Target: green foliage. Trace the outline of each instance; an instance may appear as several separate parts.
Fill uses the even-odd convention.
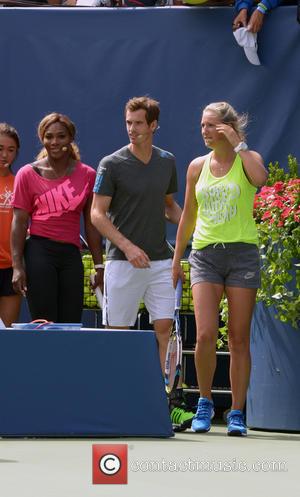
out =
[[[268,177],[266,184],[268,186],[273,186],[277,181],[287,182],[291,179],[299,178],[299,166],[296,158],[289,154],[288,158],[287,169],[287,173],[284,168],[280,168],[278,162],[272,163],[269,164],[268,171],[269,172]]]
[[[224,296],[220,304],[220,315],[221,325],[219,328],[219,330],[217,342],[217,349],[228,349],[228,302],[226,297]]]
[[[262,265],[262,283],[258,293],[258,300],[263,302],[268,306],[274,306],[277,318],[284,322],[290,322],[296,329],[299,325],[300,307],[299,283],[300,277],[299,273],[300,259],[300,183],[297,159],[289,155],[288,160],[288,170],[287,174],[278,164],[270,164],[270,172],[267,185],[256,195],[255,206],[255,215],[257,224]]]
[[[299,328],[300,312],[300,297],[299,293],[300,285],[300,189],[299,168],[297,158],[288,155],[287,172],[279,166],[278,162],[269,164],[269,176],[266,184],[256,196],[254,206],[254,214],[257,225],[262,266],[261,276],[263,281],[257,295],[257,300],[268,306],[273,306],[276,312],[276,317],[283,322],[289,322],[294,328]],[[223,323],[219,330],[219,337],[217,343],[218,348],[227,346],[228,339],[227,334],[228,330],[227,326],[228,308],[227,300],[225,298],[221,303],[221,319]]]

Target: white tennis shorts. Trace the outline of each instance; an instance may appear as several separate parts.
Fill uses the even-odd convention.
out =
[[[127,261],[107,261],[105,265],[104,282],[103,309],[103,324],[108,326],[129,327],[134,325],[136,321],[140,302],[143,300],[149,313],[150,322],[160,319],[173,319],[175,302],[175,291],[173,287],[171,270],[172,264],[172,259],[151,261],[151,267],[146,269],[135,268]]]

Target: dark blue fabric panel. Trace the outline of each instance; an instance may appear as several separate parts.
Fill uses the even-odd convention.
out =
[[[279,160],[284,166],[289,152],[300,157],[299,125],[300,119],[300,34],[294,5],[277,8],[268,15],[259,38],[259,53],[263,66],[253,66],[247,60],[242,49],[236,44],[231,31],[233,9],[229,7],[114,9],[48,9],[1,9],[0,21],[1,95],[1,120],[11,121],[20,130],[22,145],[17,167],[29,161],[40,151],[35,129],[39,121],[46,113],[56,110],[68,114],[76,123],[78,130],[78,141],[84,162],[96,167],[100,158],[127,143],[123,114],[124,103],[134,95],[149,94],[161,102],[161,127],[155,139],[156,144],[171,151],[176,155],[179,174],[179,202],[183,202],[186,168],[191,159],[206,152],[200,136],[199,122],[201,110],[210,101],[228,100],[240,111],[248,112],[251,120],[248,136],[250,147],[256,149],[264,156],[266,162]]]
[[[269,430],[300,431],[300,398],[298,373],[300,368],[300,335],[299,330],[294,328],[288,323],[284,323],[275,318],[275,312],[272,307],[266,308],[261,301],[256,306],[252,322],[251,337],[251,349],[252,367],[247,399],[247,423],[249,427]]]
[[[173,434],[154,332],[148,331],[94,331],[0,331],[0,345],[2,356],[0,364],[0,396],[1,400],[0,423],[0,435],[11,436],[39,435],[44,436],[139,436],[169,437]]]

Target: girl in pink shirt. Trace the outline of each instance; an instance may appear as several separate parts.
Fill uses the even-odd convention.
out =
[[[102,245],[100,236],[90,221],[90,209],[94,182],[96,174],[94,169],[81,162],[78,148],[74,142],[76,128],[68,117],[57,113],[53,113],[44,117],[38,128],[38,135],[44,147],[36,161],[21,168],[16,176],[13,200],[14,212],[12,231],[12,252],[14,269],[13,284],[16,291],[27,296],[32,319],[45,319],[56,322],[80,322],[83,302],[83,269],[80,252],[80,218],[83,213],[86,236],[95,264],[102,264]],[[102,285],[103,277],[103,269],[98,269],[94,286]],[[28,225],[30,237],[26,239]]]
[[[6,123],[0,123],[0,317],[4,324],[9,327],[12,323],[17,321],[19,314],[21,299],[20,295],[16,294],[12,286],[12,265],[10,245],[10,238],[13,208],[12,207],[12,199],[14,180],[14,176],[11,170],[11,166],[17,155],[20,145],[18,133],[13,127]]]

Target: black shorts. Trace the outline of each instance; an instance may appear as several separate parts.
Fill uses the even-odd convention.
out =
[[[0,297],[15,295],[16,295],[16,293],[13,288],[12,283],[12,279],[13,271],[12,267],[8,267],[10,268],[0,269]]]
[[[192,250],[189,259],[191,270],[191,286],[197,283],[203,282],[207,282],[219,284],[230,287],[249,288],[260,288],[260,261],[259,252],[257,246],[253,244],[243,243],[238,242],[236,243],[220,243],[207,246],[199,250]]]

